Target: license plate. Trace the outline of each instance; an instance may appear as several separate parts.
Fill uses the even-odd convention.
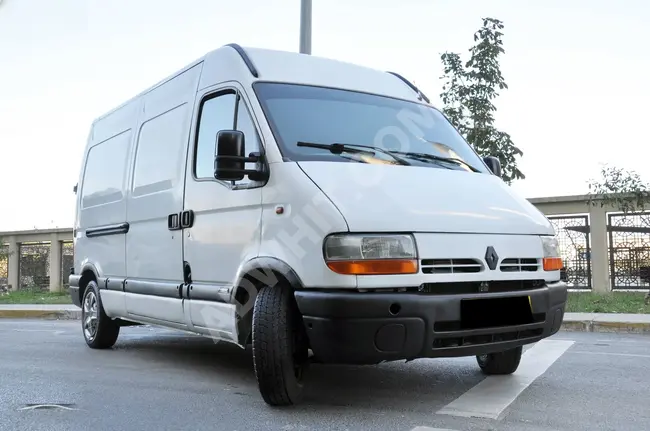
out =
[[[461,325],[465,329],[475,329],[493,327],[523,325],[533,323],[532,302],[532,298],[529,295],[525,296],[491,297],[470,298],[461,300]]]

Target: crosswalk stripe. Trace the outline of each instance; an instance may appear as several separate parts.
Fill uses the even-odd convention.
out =
[[[502,412],[532,383],[541,375],[574,344],[574,341],[545,339],[537,343],[524,353],[518,370],[513,375],[497,376],[489,376],[455,400],[448,404],[436,413],[440,414],[467,417],[498,419]]]

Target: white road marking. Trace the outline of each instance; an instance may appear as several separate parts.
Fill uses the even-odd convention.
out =
[[[572,351],[571,354],[583,354],[592,355],[615,356],[628,357],[643,358],[650,358],[650,355],[638,354],[619,353],[601,352],[578,351]]]
[[[414,428],[410,431],[454,431],[456,430],[437,428],[433,428],[425,426],[419,426]]]
[[[464,417],[473,417],[486,418],[498,420],[503,411],[533,382],[541,375],[574,344],[574,341],[545,339],[537,343],[523,354],[520,366],[514,374],[503,376],[488,376],[467,392],[441,409],[436,413]]]

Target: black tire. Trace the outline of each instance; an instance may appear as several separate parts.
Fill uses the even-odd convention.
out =
[[[81,304],[81,321],[82,331],[85,340],[88,346],[94,349],[107,349],[112,347],[117,340],[119,334],[120,328],[116,322],[106,315],[102,304],[98,286],[94,280],[91,280],[86,287]]]
[[[254,305],[252,323],[252,346],[254,367],[260,393],[267,404],[274,406],[284,406],[297,404],[302,400],[303,390],[303,376],[307,368],[308,360],[308,345],[301,315],[298,310],[291,289],[285,286],[278,285],[271,287],[263,287],[257,295]]]
[[[479,355],[476,357],[480,368],[486,375],[505,375],[514,373],[517,369],[520,363],[523,350],[522,346],[501,352],[483,355]]]

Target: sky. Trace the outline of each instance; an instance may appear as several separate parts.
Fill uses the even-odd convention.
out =
[[[511,186],[525,198],[587,193],[587,180],[598,177],[603,162],[637,171],[646,178],[649,140],[642,126],[648,114],[650,55],[650,3],[645,0],[539,0],[313,0],[312,54],[398,72],[413,81],[439,106],[442,81],[441,54],[448,50],[466,55],[484,16],[503,20],[505,53],[500,62],[508,87],[497,100],[496,127],[509,133],[524,153],[518,164],[527,177]],[[73,188],[78,179],[85,144],[92,120],[211,50],[228,43],[298,52],[300,0],[176,0],[0,0],[0,231],[73,226],[75,199]]]

